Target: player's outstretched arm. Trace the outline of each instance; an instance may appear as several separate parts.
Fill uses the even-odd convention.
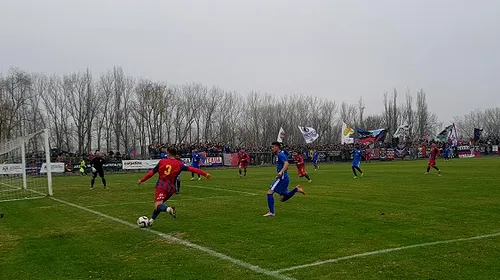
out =
[[[208,179],[210,179],[212,177],[210,173],[207,173],[200,169],[189,166],[190,167],[185,167],[186,169],[182,171],[186,171],[190,172],[195,173],[204,177]]]
[[[154,169],[150,170],[145,176],[138,181],[138,185],[139,185],[144,182],[146,181],[153,176],[154,176],[154,174],[158,172],[159,166],[160,165],[156,165]]]

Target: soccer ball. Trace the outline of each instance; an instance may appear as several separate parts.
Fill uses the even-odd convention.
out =
[[[148,226],[149,225],[149,221],[148,217],[144,216],[142,216],[137,219],[137,225],[142,228],[144,228]]]

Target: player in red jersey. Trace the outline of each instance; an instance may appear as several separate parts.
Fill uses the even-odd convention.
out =
[[[428,174],[429,172],[431,167],[437,170],[440,177],[441,174],[441,170],[436,166],[436,159],[439,155],[439,149],[438,149],[436,144],[432,144],[431,149],[430,155],[428,163],[427,170],[425,174]]]
[[[240,177],[245,176],[246,176],[247,172],[248,163],[250,159],[248,153],[246,153],[245,149],[243,149],[239,152],[238,157],[239,159],[238,163],[239,167],[239,171]],[[242,175],[242,168],[244,171],[244,175]]]
[[[148,223],[150,227],[161,212],[167,212],[174,217],[176,214],[175,207],[169,207],[164,203],[176,192],[176,181],[179,174],[183,171],[189,171],[203,176],[207,178],[211,178],[211,174],[205,172],[199,169],[191,167],[187,167],[182,161],[176,159],[177,151],[174,147],[167,150],[168,155],[167,158],[161,159],[155,167],[155,168],[150,171],[142,178],[138,182],[138,186],[150,178],[156,173],[158,173],[159,177],[157,181],[155,189],[154,210],[151,218]]]
[[[310,177],[306,171],[305,166],[305,162],[303,157],[296,152],[292,152],[294,153],[292,155],[297,167],[298,171],[298,176],[302,178],[303,177],[307,178],[308,180],[308,182],[313,182],[312,181]]]
[[[371,162],[371,150],[367,147],[365,150],[365,161],[366,163]]]

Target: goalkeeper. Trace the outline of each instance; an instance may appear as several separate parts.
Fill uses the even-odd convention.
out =
[[[101,156],[101,153],[98,151],[96,151],[95,156],[91,161],[90,163],[92,171],[92,175],[91,184],[90,190],[94,188],[95,179],[98,175],[100,176],[105,189],[107,188],[106,181],[104,177],[104,172],[103,168],[104,160]]]

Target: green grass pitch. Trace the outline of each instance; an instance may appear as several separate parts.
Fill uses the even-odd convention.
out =
[[[94,190],[89,190],[90,177],[54,177],[54,197],[109,216],[102,216],[48,198],[35,200],[0,203],[0,211],[6,215],[0,221],[0,279],[500,279],[500,157],[458,159],[447,162],[438,160],[443,175],[439,178],[434,171],[425,176],[426,161],[361,163],[365,178],[353,179],[349,164],[322,165],[316,173],[310,164],[306,166],[313,179],[311,184],[297,177],[295,165],[290,167],[291,186],[301,183],[308,195],[297,195],[284,204],[276,200],[276,217],[262,218],[267,211],[266,192],[275,175],[275,168],[250,168],[246,178],[240,179],[236,169],[212,170],[213,180],[189,181],[190,174],[183,174],[181,194],[173,197],[169,204],[177,207],[179,216],[175,219],[162,212],[151,232],[107,218],[111,217],[134,224],[139,216],[152,214],[155,177],[139,187],[136,181],[145,173],[107,174],[110,189],[104,190],[98,179]],[[233,263],[217,256],[162,237],[155,233],[161,233],[202,246],[240,261],[243,265]],[[386,252],[380,250],[458,239],[456,242],[438,243]],[[316,265],[287,270],[292,267],[344,257],[348,258]],[[378,252],[372,255],[351,256],[373,251]],[[490,234],[485,238],[460,240]]]

